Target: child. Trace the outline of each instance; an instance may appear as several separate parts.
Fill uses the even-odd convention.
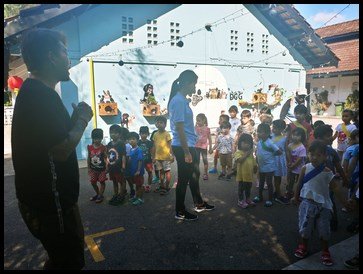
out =
[[[127,128],[122,127],[121,130],[121,141],[125,144],[126,156],[126,160],[125,175],[124,173],[125,180],[129,186],[130,190],[129,198],[131,199],[134,198],[135,194],[135,190],[132,182],[130,176],[131,176],[128,171],[129,169],[128,170],[129,157],[132,146],[130,145],[128,141],[129,131]],[[127,195],[126,188],[126,182],[125,185],[125,192]]]
[[[311,143],[315,140],[314,135],[314,131],[317,127],[321,125],[325,125],[325,124],[322,120],[318,120],[316,121],[315,121],[312,127],[313,130],[310,132],[309,139],[308,143],[310,144]]]
[[[300,127],[296,127],[291,134],[291,142],[287,148],[287,184],[286,188],[285,199],[289,201],[293,197],[294,193],[293,190],[295,182],[296,183],[302,167],[305,163],[307,157],[306,148],[303,144],[305,143],[306,139],[306,135],[304,130]]]
[[[303,105],[297,105],[294,109],[294,115],[296,119],[296,121],[294,121],[288,125],[287,130],[287,143],[290,144],[291,140],[291,134],[294,129],[298,127],[303,129],[305,133],[306,136],[304,140],[303,144],[306,148],[308,147],[308,143],[309,137],[312,131],[313,130],[311,125],[307,122],[306,121],[306,116],[308,115],[308,111],[306,107]]]
[[[216,135],[215,140],[217,140],[218,136],[221,135],[221,130],[222,132],[221,125],[224,121],[229,122],[229,116],[225,114],[221,114],[219,118],[219,126],[216,130]],[[218,148],[215,152],[214,157],[214,167],[208,171],[208,172],[212,174],[216,174],[218,171],[217,172],[217,167],[219,155]]]
[[[221,127],[221,135],[218,136],[215,144],[213,148],[213,150],[217,149],[219,154],[220,162],[222,170],[221,174],[218,177],[218,179],[223,179],[230,180],[232,175],[228,174],[231,172],[232,164],[232,153],[233,139],[230,134],[231,125],[230,123],[225,121],[221,124],[220,129]]]
[[[351,132],[356,129],[355,125],[350,123],[354,116],[354,114],[352,110],[346,109],[342,111],[342,119],[343,123],[337,125],[335,134],[333,135],[332,140],[333,142],[337,137],[338,139],[337,151],[340,158],[342,160],[343,153],[344,153],[348,145]]]
[[[90,201],[95,201],[96,203],[100,203],[104,200],[103,194],[105,190],[105,181],[107,180],[106,171],[106,166],[107,156],[106,152],[107,150],[105,146],[101,143],[103,139],[103,130],[98,128],[92,130],[91,136],[92,140],[92,145],[87,145],[88,155],[87,160],[88,172],[90,177],[90,181],[96,193],[96,195],[90,198]],[[97,182],[101,183],[100,184],[100,188],[98,187]]]
[[[274,173],[274,190],[275,188],[274,197],[275,201],[282,204],[288,204],[288,200],[284,198],[281,194],[280,188],[282,179],[282,177],[287,175],[286,152],[287,148],[286,147],[286,137],[281,134],[286,129],[286,124],[284,120],[280,119],[278,120],[274,120],[272,124],[272,130],[273,134],[271,136],[272,142],[282,151],[282,155],[275,156],[276,169]]]
[[[151,156],[151,151],[153,144],[150,140],[146,139],[149,135],[149,128],[146,126],[141,126],[139,130],[139,133],[141,138],[138,142],[138,146],[140,147],[143,152],[143,156],[145,168],[148,174],[148,183],[145,187],[145,192],[147,193],[151,191],[152,176],[153,166]]]
[[[204,171],[203,180],[208,180],[208,169],[207,148],[209,143],[209,153],[212,153],[212,143],[210,129],[208,125],[207,117],[203,113],[199,113],[196,117],[196,121],[195,132],[197,134],[198,138],[195,146],[197,154],[198,164],[199,166],[200,157],[200,153],[202,156],[204,167]]]
[[[122,142],[121,137],[122,131],[120,125],[114,124],[109,129],[111,141],[107,145],[107,170],[109,174],[110,178],[113,182],[114,194],[112,198],[109,202],[110,205],[117,205],[121,204],[124,200],[126,195],[126,187],[124,173],[126,165],[126,151],[124,142]],[[120,193],[119,190],[119,185],[120,187]]]
[[[171,164],[174,160],[174,156],[172,152],[171,146],[171,142],[172,138],[170,133],[165,130],[167,119],[163,116],[159,116],[156,120],[156,126],[159,130],[154,134],[153,139],[154,145],[152,151],[152,160],[155,165],[156,170],[160,171],[160,184],[156,191],[163,195],[167,194],[170,190],[171,173],[170,175]]]
[[[137,144],[139,140],[139,135],[135,132],[130,132],[128,137],[131,148],[129,156],[128,167],[128,171],[130,175],[130,181],[135,185],[136,189],[135,197],[131,198],[130,202],[134,205],[140,205],[144,203],[143,196],[144,190],[143,186],[144,182],[144,169],[143,152],[141,148]]]
[[[152,180],[152,184],[156,184],[160,182],[160,180],[159,176],[160,172],[157,170],[156,169],[155,164],[154,166],[154,176]],[[153,138],[154,134],[158,131],[157,129],[155,130],[151,133],[150,140],[152,143],[152,145],[154,145]]]
[[[273,116],[271,112],[271,109],[267,107],[263,107],[263,109],[262,107],[260,111],[259,118],[261,123],[265,123],[271,126],[273,120]]]
[[[348,181],[345,175],[345,173],[340,163],[340,159],[338,153],[331,147],[333,130],[330,125],[321,125],[314,130],[314,139],[324,142],[327,147],[327,154],[326,165],[334,174],[339,173],[343,181],[343,186],[348,187]],[[331,191],[331,198],[333,205],[333,217],[331,221],[331,229],[336,232],[338,225],[337,213],[334,196]]]
[[[350,161],[351,161],[353,152],[358,145],[359,147],[359,131],[358,129],[354,129],[350,136],[350,140],[349,145],[344,153],[343,158],[343,169],[345,174],[348,174],[348,169]],[[348,198],[351,198],[354,193],[355,188],[356,186],[351,182],[349,185],[349,189]],[[344,208],[342,208],[343,211],[348,211]]]
[[[238,205],[242,208],[246,208],[249,206],[254,206],[255,204],[250,199],[253,177],[253,173],[257,173],[257,165],[255,159],[253,155],[253,139],[251,135],[244,133],[242,133],[238,141],[238,150],[234,154],[234,159],[236,163],[237,167],[237,173],[236,180],[238,183]]]
[[[330,267],[333,263],[329,250],[328,241],[330,237],[330,233],[329,222],[331,218],[331,213],[333,206],[330,198],[329,191],[333,191],[339,197],[343,204],[347,204],[339,191],[338,184],[334,178],[334,174],[325,164],[327,155],[326,146],[322,141],[315,140],[309,148],[309,158],[311,162],[303,166],[299,175],[298,186],[296,190],[294,199],[295,203],[300,203],[299,210],[299,232],[301,239],[300,243],[294,254],[298,258],[302,258],[306,257],[308,240],[312,234],[314,227],[317,227],[321,243],[322,250],[321,259],[322,264]]]
[[[241,134],[243,133],[250,134],[253,138],[255,134],[255,127],[254,129],[255,124],[254,120],[251,119],[252,115],[250,110],[243,110],[241,113],[241,122],[237,129],[237,133],[234,140],[234,150],[235,152],[238,145],[238,141]]]
[[[276,169],[275,156],[277,155],[281,155],[282,151],[275,145],[269,137],[271,133],[271,130],[269,125],[265,123],[260,123],[257,128],[257,135],[259,140],[257,144],[257,162],[259,169],[259,194],[252,200],[256,203],[263,201],[263,189],[265,181],[267,182],[268,190],[268,199],[265,203],[265,207],[272,207],[273,191],[273,187],[272,182],[274,173]]]
[[[235,137],[237,133],[237,130],[239,126],[241,123],[240,119],[239,119],[236,117],[238,112],[238,110],[237,106],[233,105],[228,109],[230,117],[229,121],[231,124],[230,136],[231,134],[232,138],[236,138]]]

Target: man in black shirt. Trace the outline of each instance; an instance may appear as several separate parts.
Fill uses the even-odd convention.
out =
[[[48,29],[36,29],[28,32],[24,37],[22,43],[22,56],[30,74],[29,78],[25,80],[18,94],[14,110],[12,129],[12,156],[15,173],[15,186],[21,214],[31,233],[40,240],[47,252],[49,257],[44,266],[45,269],[80,269],[84,267],[84,233],[77,203],[79,194],[79,169],[75,149],[81,138],[85,129],[93,115],[91,107],[83,102],[76,105],[72,104],[74,110],[71,118],[55,88],[57,82],[70,80],[69,75],[70,62],[67,55],[66,40],[65,36],[59,32]]]

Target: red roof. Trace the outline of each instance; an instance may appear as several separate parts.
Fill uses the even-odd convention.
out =
[[[337,67],[333,66],[321,68],[317,68],[307,71],[308,75],[321,73],[336,72],[346,71],[359,70],[359,39],[352,39],[354,40],[340,41],[342,42],[329,43],[328,46],[332,51],[340,60]],[[322,38],[331,37],[354,32],[359,32],[359,19],[341,23],[321,28],[315,30],[318,35]]]
[[[355,32],[359,32],[359,18],[355,20],[349,21],[332,25],[316,29],[315,32],[322,38],[335,36],[343,34]]]

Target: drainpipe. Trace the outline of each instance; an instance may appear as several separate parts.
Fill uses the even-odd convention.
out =
[[[92,103],[93,117],[93,128],[97,128],[97,121],[96,104],[95,91],[94,74],[94,68],[93,59],[91,58],[89,58],[90,72],[90,78],[91,96]]]

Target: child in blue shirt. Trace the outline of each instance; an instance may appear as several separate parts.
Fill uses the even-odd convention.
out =
[[[268,188],[268,199],[265,203],[265,207],[269,207],[272,206],[273,192],[273,187],[272,182],[274,173],[276,169],[275,156],[282,154],[282,151],[274,144],[270,138],[271,130],[269,124],[263,123],[258,125],[257,130],[258,143],[257,144],[257,159],[259,170],[259,194],[252,200],[256,203],[263,201],[263,187],[266,180]]]
[[[132,148],[131,148],[129,156],[128,173],[130,176],[130,182],[136,186],[136,192],[135,197],[129,201],[134,205],[140,205],[144,203],[143,196],[144,190],[143,186],[144,182],[144,169],[143,152],[141,148],[137,144],[139,139],[139,135],[135,132],[130,132],[129,137],[129,142]]]

